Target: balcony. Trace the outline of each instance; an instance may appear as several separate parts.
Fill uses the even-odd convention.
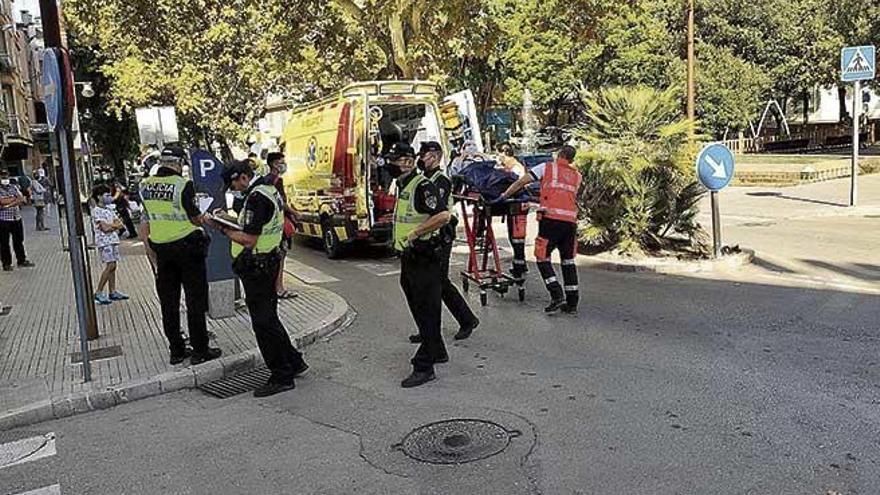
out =
[[[23,132],[25,127],[21,119],[16,115],[10,115],[7,119],[7,124],[4,129],[5,134],[12,136],[22,136],[27,137],[27,133]]]

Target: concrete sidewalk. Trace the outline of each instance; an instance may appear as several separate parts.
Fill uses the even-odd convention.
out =
[[[736,245],[755,250],[756,256],[753,266],[739,271],[737,278],[826,286],[863,292],[880,293],[880,175],[860,176],[858,207],[848,207],[850,180],[843,179],[792,187],[731,187],[720,194],[723,242],[727,245]],[[711,229],[711,211],[708,197],[701,204],[700,221],[707,229]]]
[[[123,257],[117,273],[118,289],[132,296],[130,300],[96,307],[100,338],[90,343],[92,355],[92,382],[83,384],[81,363],[76,362],[80,348],[68,253],[62,251],[56,214],[46,219],[50,232],[34,232],[33,208],[24,210],[28,257],[38,266],[0,273],[0,305],[11,306],[10,314],[0,317],[0,430],[113,405],[178,389],[190,387],[258,366],[261,362],[246,310],[239,311],[235,317],[208,322],[208,329],[215,337],[212,343],[224,351],[223,359],[193,367],[169,365],[167,343],[161,328],[161,317],[150,268],[139,242],[124,240],[121,246]],[[279,309],[282,320],[298,346],[304,346],[341,327],[351,317],[349,305],[340,297],[325,289],[301,284],[288,274],[287,284],[301,296],[281,303]],[[102,266],[93,249],[90,253],[93,280],[97,283]]]

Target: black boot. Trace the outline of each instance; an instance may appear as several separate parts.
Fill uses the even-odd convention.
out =
[[[202,352],[197,352],[193,351],[190,361],[192,365],[196,365],[218,358],[222,355],[221,349],[208,347],[206,351]]]
[[[181,363],[192,355],[192,350],[187,347],[181,352],[172,352],[170,358],[170,365],[176,365]]]
[[[555,313],[567,305],[564,300],[560,299],[561,300],[555,300],[550,303],[544,310],[547,314]]]
[[[480,320],[475,318],[473,322],[468,325],[462,326],[459,330],[454,336],[454,340],[462,340],[467,339],[480,324]]]
[[[285,383],[278,383],[271,380],[254,390],[253,396],[258,398],[271,396],[289,390],[295,389],[295,382],[292,380]]]
[[[421,371],[413,370],[410,376],[409,376],[400,383],[403,388],[411,388],[419,386],[424,384],[435,379],[436,377],[433,371]]]

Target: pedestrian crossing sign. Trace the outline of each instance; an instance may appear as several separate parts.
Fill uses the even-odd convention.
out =
[[[841,79],[845,82],[850,82],[874,79],[876,72],[876,61],[875,57],[876,51],[874,46],[860,46],[858,47],[847,47],[842,49],[841,56]]]

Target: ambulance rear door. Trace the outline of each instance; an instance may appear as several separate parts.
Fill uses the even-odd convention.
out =
[[[458,151],[464,142],[472,141],[476,144],[478,152],[485,153],[484,145],[480,128],[478,111],[472,91],[468,89],[445,97],[440,104],[441,117],[450,149]]]

